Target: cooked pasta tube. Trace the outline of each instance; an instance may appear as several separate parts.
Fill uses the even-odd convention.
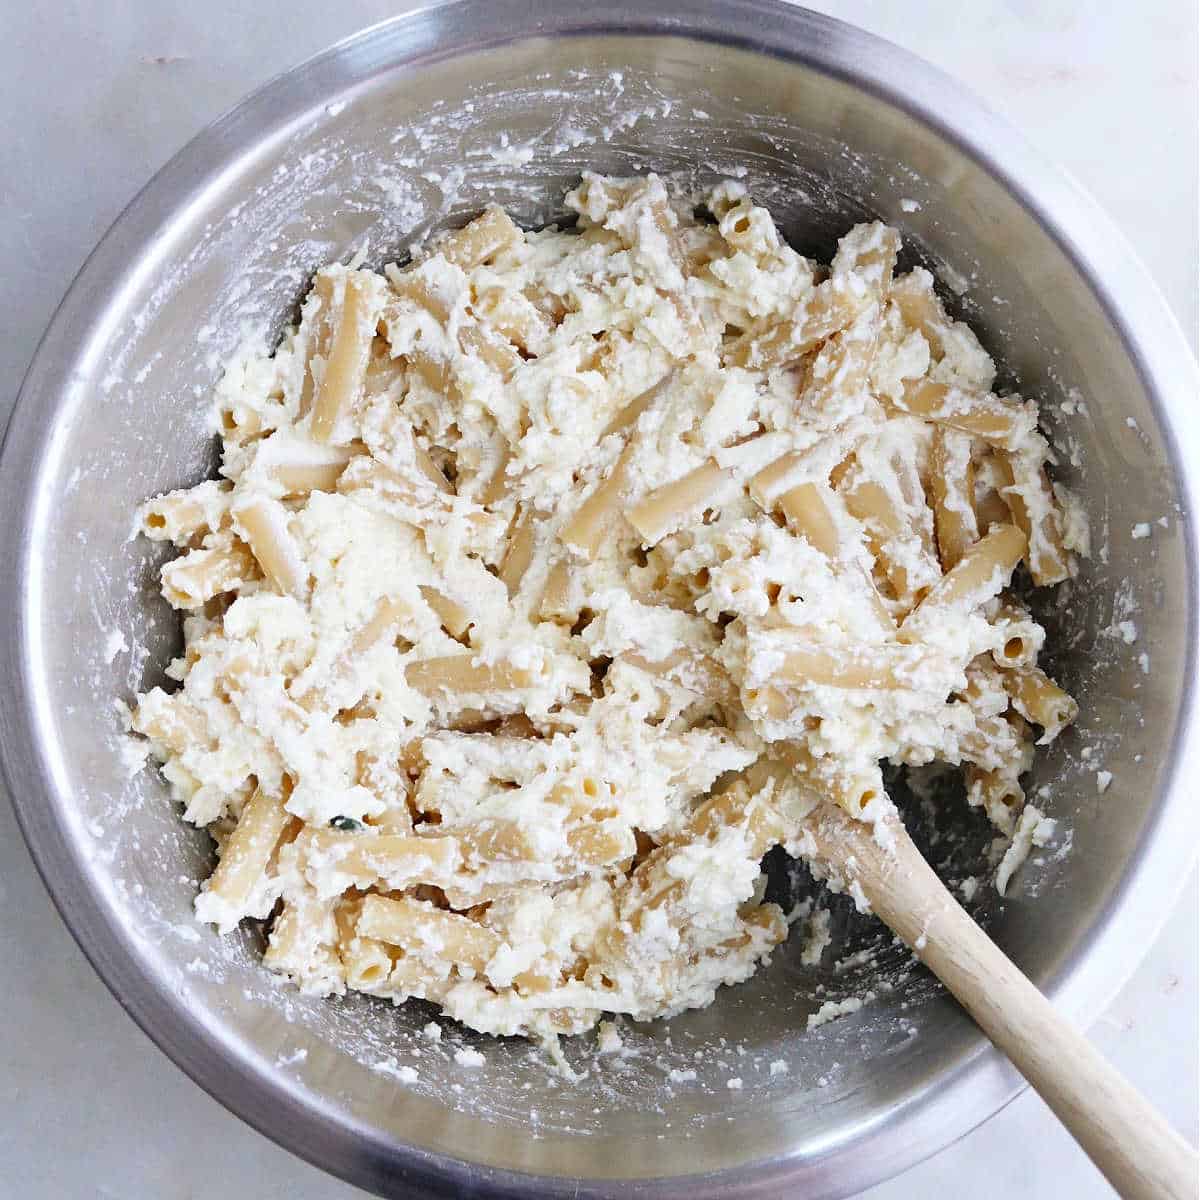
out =
[[[472,619],[467,608],[454,599],[435,587],[421,584],[420,591],[422,596],[441,622],[446,631],[453,637],[458,639],[463,637],[472,624]]]
[[[1035,584],[1045,586],[1059,583],[1070,577],[1070,561],[1063,545],[1059,510],[1043,466],[1027,454],[1001,454],[996,457],[1005,481],[1001,494],[1011,511],[1013,520],[1024,532],[1029,542],[1028,565]]]
[[[280,592],[298,599],[307,592],[308,572],[288,526],[288,513],[279,502],[263,497],[259,497],[233,507],[234,524],[242,535],[266,577]]]
[[[962,388],[925,379],[907,384],[897,406],[904,412],[936,422],[978,438],[1004,450],[1014,450],[1027,443],[1036,431],[1036,407],[1014,398],[1005,398],[986,393],[973,393]]]
[[[313,891],[305,890],[285,899],[272,924],[263,960],[268,969],[295,977],[304,990],[321,992],[341,989],[344,973],[336,951],[337,929],[335,910],[341,901],[336,898],[319,899]]]
[[[736,688],[726,671],[710,656],[692,649],[680,648],[659,661],[651,660],[638,653],[623,653],[616,661],[623,662],[703,696],[724,703],[731,703],[736,697]]]
[[[389,281],[395,294],[430,313],[440,325],[446,325],[450,318],[450,306],[446,297],[440,294],[420,269],[412,269],[405,271],[388,269]],[[383,320],[389,324],[394,319],[391,313],[385,313]]]
[[[572,569],[567,562],[561,560],[554,563],[549,570],[540,603],[539,611],[542,618],[572,625],[578,620],[582,603],[576,601],[572,584]]]
[[[900,689],[918,686],[921,673],[938,662],[938,655],[929,648],[919,645],[908,645],[900,642],[834,647],[803,643],[795,639],[780,639],[779,648],[783,658],[772,676],[777,685],[813,685],[840,688]]]
[[[465,694],[486,694],[530,687],[538,682],[539,674],[533,670],[503,662],[493,664],[477,663],[471,653],[411,661],[406,669],[406,678],[409,686],[422,693],[432,696],[456,693]]]
[[[313,439],[319,442],[329,442],[339,418],[355,401],[361,388],[375,326],[370,301],[357,272],[347,272],[344,279],[342,305],[333,334],[328,357],[312,409],[310,429]]]
[[[594,557],[606,533],[619,517],[623,495],[629,483],[628,473],[632,450],[628,446],[615,463],[608,477],[593,490],[559,532],[559,538],[568,548],[587,559]]]
[[[217,866],[197,901],[197,914],[201,919],[214,921],[224,931],[233,927],[245,916],[265,916],[276,897],[262,887],[264,875],[289,818],[281,795],[271,795],[257,789],[246,803],[235,828],[226,841]]]
[[[872,303],[870,299],[827,281],[818,287],[794,321],[776,324],[761,335],[744,335],[732,344],[726,353],[727,364],[745,368],[761,370],[797,361],[828,338],[851,324]]]
[[[535,539],[536,518],[533,509],[523,506],[514,527],[500,568],[499,577],[506,587],[510,596],[514,596],[520,587],[521,581],[533,558]]]
[[[339,894],[350,886],[364,888],[383,885],[391,889],[401,889],[420,883],[438,885],[453,878],[461,859],[459,843],[452,837],[388,834],[345,833],[334,829],[319,829],[303,832],[298,840],[306,878],[321,895]]]
[[[689,518],[697,515],[706,508],[719,506],[740,492],[741,486],[733,475],[712,462],[706,462],[683,477],[654,490],[626,512],[626,517],[641,536],[645,545],[655,544]]]
[[[945,618],[948,611],[957,608],[969,611],[991,599],[1006,587],[1017,564],[1025,554],[1027,546],[1025,535],[1014,525],[995,527],[966,551],[955,566],[934,585],[904,623],[903,631],[914,631]]]
[[[395,964],[384,943],[377,940],[354,936],[342,944],[340,955],[347,983],[353,989],[368,992],[381,991],[389,983]]]
[[[262,577],[257,562],[248,545],[227,531],[207,536],[200,547],[165,565],[161,573],[162,594],[174,608],[197,609],[214,597],[237,589],[244,584]]]
[[[833,507],[836,502],[835,495],[829,487],[814,483],[802,483],[779,496],[779,506],[794,529],[808,539],[811,544],[829,558],[836,561],[841,555],[840,537],[837,523],[833,513]]]
[[[1077,702],[1040,669],[1035,666],[1004,673],[1004,683],[1018,712],[1029,721],[1042,727],[1044,733],[1038,743],[1049,744],[1076,719],[1079,710]]]
[[[984,770],[973,764],[968,764],[964,769],[968,804],[982,808],[992,824],[1005,833],[1011,833],[1015,825],[1016,816],[1024,804],[1024,792],[1016,775],[1005,769]]]
[[[975,487],[971,437],[947,426],[939,426],[934,433],[931,450],[931,495],[938,552],[944,572],[953,569],[969,547],[979,539],[980,527],[974,504]]]
[[[204,711],[181,695],[169,695],[157,689],[143,696],[131,715],[130,726],[133,731],[146,737],[170,754],[181,755],[190,749],[205,748],[211,743],[209,723]]]
[[[917,604],[934,580],[940,577],[940,570],[920,523],[901,496],[899,482],[894,472],[889,471],[883,482],[866,476],[860,471],[850,473],[842,486],[842,495],[849,512],[865,526],[872,550],[883,567],[896,598],[908,611]]]
[[[1024,607],[1008,597],[1000,602],[990,619],[999,643],[992,649],[992,657],[998,666],[1006,668],[1024,668],[1034,666],[1041,651],[1045,638],[1045,632]]]
[[[220,530],[227,521],[232,484],[225,480],[208,480],[192,488],[167,493],[143,505],[139,513],[141,531],[152,540],[169,540],[179,547],[185,545],[194,539]]]
[[[477,974],[482,974],[502,943],[497,934],[483,925],[466,917],[439,909],[430,904],[405,898],[388,898],[369,894],[364,899],[355,929],[358,936],[401,947],[413,956],[441,960],[468,967]]]
[[[492,204],[482,214],[461,229],[447,235],[437,243],[436,250],[448,261],[465,270],[490,260],[503,251],[521,244],[524,240],[521,232],[501,208]]]

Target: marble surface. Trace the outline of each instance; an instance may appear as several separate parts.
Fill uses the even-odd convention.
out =
[[[261,0],[257,2],[93,0],[86,4],[7,5],[0,51],[0,110],[7,114],[0,152],[5,204],[0,209],[0,424],[5,418],[40,331],[85,255],[134,191],[195,132],[264,80],[346,34],[397,11],[395,0]],[[24,1200],[80,1196],[122,1200],[206,1198],[233,1192],[259,1199],[340,1200],[364,1196],[277,1148],[224,1111],[151,1046],[95,977],[52,908],[26,853],[6,798],[0,796],[0,978],[6,1019],[0,1027],[0,1179],[20,1182]],[[1196,9],[1184,0],[1146,0],[1138,5],[1095,5],[1079,0],[908,0],[847,0],[813,5],[905,45],[962,79],[1078,177],[1106,206],[1146,260],[1195,345],[1197,318]],[[1197,879],[1194,874],[1154,946],[1129,948],[1142,964],[1090,1036],[1194,1141],[1198,1088]],[[1109,1190],[1038,1099],[1028,1092],[984,1126],[920,1166],[866,1194],[874,1200],[960,1192],[968,1179],[973,1200],[1109,1196]]]

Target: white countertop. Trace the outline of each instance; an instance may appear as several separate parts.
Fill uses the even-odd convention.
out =
[[[84,6],[8,4],[0,53],[0,109],[7,117],[0,153],[6,203],[0,209],[1,425],[37,338],[79,264],[127,200],[194,132],[264,80],[340,38],[406,6],[385,0],[156,1],[93,0]],[[56,914],[30,862],[6,799],[0,797],[0,969],[6,1013],[0,1032],[0,1179],[19,1183],[23,1200],[93,1196],[113,1200],[168,1200],[222,1196],[335,1200],[366,1195],[291,1157],[227,1113],[174,1067],[127,1018],[88,966]],[[1195,345],[1197,325],[1197,14],[1188,0],[1145,0],[1139,5],[1098,5],[1080,0],[847,0],[812,5],[897,41],[965,81],[1098,196],[1147,262]],[[1194,1142],[1198,1123],[1198,883],[1194,872],[1179,905],[1121,995],[1090,1033],[1095,1042]],[[973,1200],[1112,1195],[1038,1098],[1028,1092],[984,1126],[922,1165],[866,1194],[872,1200],[959,1193],[968,1179]]]

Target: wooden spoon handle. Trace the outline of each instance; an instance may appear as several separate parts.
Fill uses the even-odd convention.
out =
[[[957,903],[911,841],[897,816],[886,820],[882,839],[876,838],[873,828],[828,805],[809,823],[819,857],[859,887],[877,915],[918,955],[1037,1091],[1123,1198],[1130,1200],[1196,1200],[1199,1184],[1197,1153],[1121,1074],[1072,1028]]]

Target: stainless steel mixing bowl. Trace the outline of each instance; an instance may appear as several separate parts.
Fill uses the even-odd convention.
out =
[[[801,249],[825,255],[851,221],[877,214],[904,230],[910,261],[930,262],[1011,377],[1042,401],[1062,454],[1061,474],[1085,495],[1099,549],[1063,605],[1050,611],[1056,669],[1084,700],[1081,728],[1039,758],[1034,780],[1072,843],[1031,863],[1005,904],[981,886],[975,908],[1004,949],[1071,1014],[1084,1021],[1108,1000],[1169,907],[1195,846],[1186,790],[1198,774],[1191,692],[1196,649],[1195,366],[1166,308],[1135,259],[1095,207],[953,83],[911,56],[837,22],[766,0],[646,5],[465,0],[373,28],[276,80],[191,143],[130,206],[82,271],[39,348],[7,435],[0,486],[3,623],[0,672],[5,772],[35,858],[68,924],[109,986],[153,1039],[205,1088],[268,1135],[334,1173],[389,1195],[598,1195],[709,1196],[846,1195],[931,1153],[999,1109],[1020,1086],[959,1011],[868,922],[835,908],[836,947],[814,968],[789,944],[752,983],[724,991],[710,1010],[626,1034],[628,1054],[597,1059],[582,1041],[568,1050],[581,1079],[554,1077],[525,1045],[481,1040],[483,1067],[461,1067],[452,1052],[470,1038],[449,1028],[439,1044],[418,1035],[431,1013],[353,998],[322,1002],[275,987],[260,967],[256,931],[225,941],[191,922],[191,899],[211,860],[208,837],[182,825],[155,773],[132,762],[117,702],[156,682],[178,642],[177,622],[155,593],[157,550],[130,537],[132,510],[146,496],[203,478],[216,462],[205,402],[223,360],[247,333],[276,336],[317,266],[360,247],[378,265],[433,226],[460,221],[495,197],[530,224],[552,219],[580,170],[672,172],[690,182],[741,174]],[[948,809],[930,850],[954,877],[979,871],[988,833],[974,816]],[[861,1013],[804,1034],[805,1017],[822,999],[869,986],[879,994]],[[875,949],[867,963],[834,968],[846,948]],[[1131,526],[1163,517],[1150,538],[1132,539]],[[1096,771],[1112,771],[1112,789],[1099,795]]]

